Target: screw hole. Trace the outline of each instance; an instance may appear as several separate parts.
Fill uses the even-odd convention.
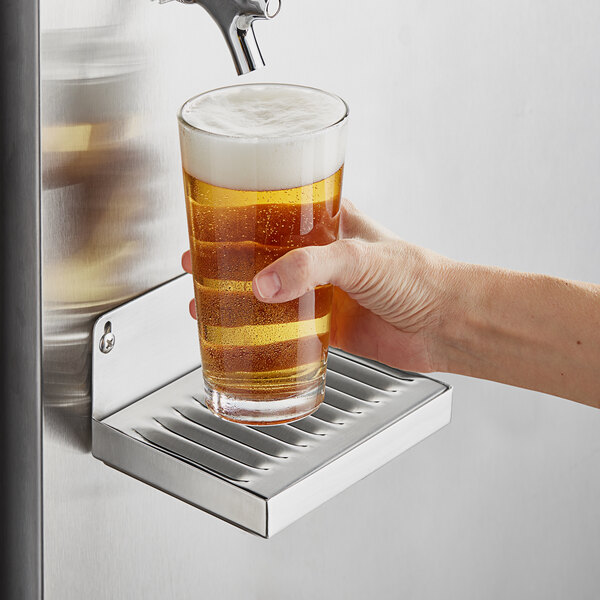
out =
[[[116,339],[114,334],[112,332],[112,324],[109,320],[104,327],[104,333],[100,339],[99,348],[102,353],[107,354],[114,348]]]

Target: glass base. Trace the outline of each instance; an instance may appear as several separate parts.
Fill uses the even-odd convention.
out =
[[[324,378],[312,387],[298,395],[292,395],[288,397],[273,399],[250,400],[214,389],[208,381],[204,379],[205,389],[204,395],[206,406],[217,416],[225,420],[247,425],[274,425],[292,422],[304,418],[317,410],[323,400],[325,391],[325,383]]]

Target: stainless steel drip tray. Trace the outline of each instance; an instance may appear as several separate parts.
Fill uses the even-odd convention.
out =
[[[443,383],[418,375],[406,373],[332,349],[329,358],[325,402],[313,415],[292,424],[264,427],[248,427],[217,419],[202,403],[202,368],[197,368],[159,389],[105,416],[96,414],[93,421],[93,452],[96,457],[124,472],[249,531],[268,537],[274,534],[448,423],[451,415],[451,389]],[[101,337],[109,321],[112,329],[118,320],[114,311],[99,320],[95,332]],[[95,365],[108,355],[97,354]],[[143,297],[116,310],[125,310]],[[102,367],[97,375],[109,376]],[[145,296],[164,292],[163,287]],[[114,330],[115,340],[119,340],[119,332]]]

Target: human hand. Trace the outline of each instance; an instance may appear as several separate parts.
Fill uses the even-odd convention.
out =
[[[294,300],[316,286],[331,283],[334,287],[330,342],[332,346],[406,370],[424,372],[442,370],[437,350],[437,332],[453,288],[451,275],[453,262],[432,252],[403,241],[370,220],[345,199],[341,207],[340,240],[328,245],[294,249],[258,273],[253,280],[253,292],[261,302],[278,303]],[[182,263],[185,270],[191,272],[190,251],[183,254]],[[190,304],[190,313],[196,318],[194,300]]]
[[[341,207],[340,239],[328,245],[295,248],[255,275],[252,285],[256,299],[266,303],[279,303],[296,299],[316,286],[331,283],[334,287],[330,340],[331,346],[405,370],[419,372],[442,371],[482,378],[550,393],[600,408],[597,382],[600,365],[600,285],[565,280],[547,276],[457,262],[401,240],[363,215],[345,199]],[[190,255],[188,251],[183,257],[184,270],[191,272]],[[196,317],[193,300],[189,312]]]

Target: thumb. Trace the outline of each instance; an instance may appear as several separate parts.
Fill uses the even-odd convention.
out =
[[[352,292],[363,271],[368,268],[364,259],[366,243],[355,239],[343,239],[324,246],[313,246],[295,249],[289,252],[264,269],[254,277],[252,285],[255,296],[260,300],[267,303],[281,303],[298,298],[317,286],[331,283],[345,291]]]

